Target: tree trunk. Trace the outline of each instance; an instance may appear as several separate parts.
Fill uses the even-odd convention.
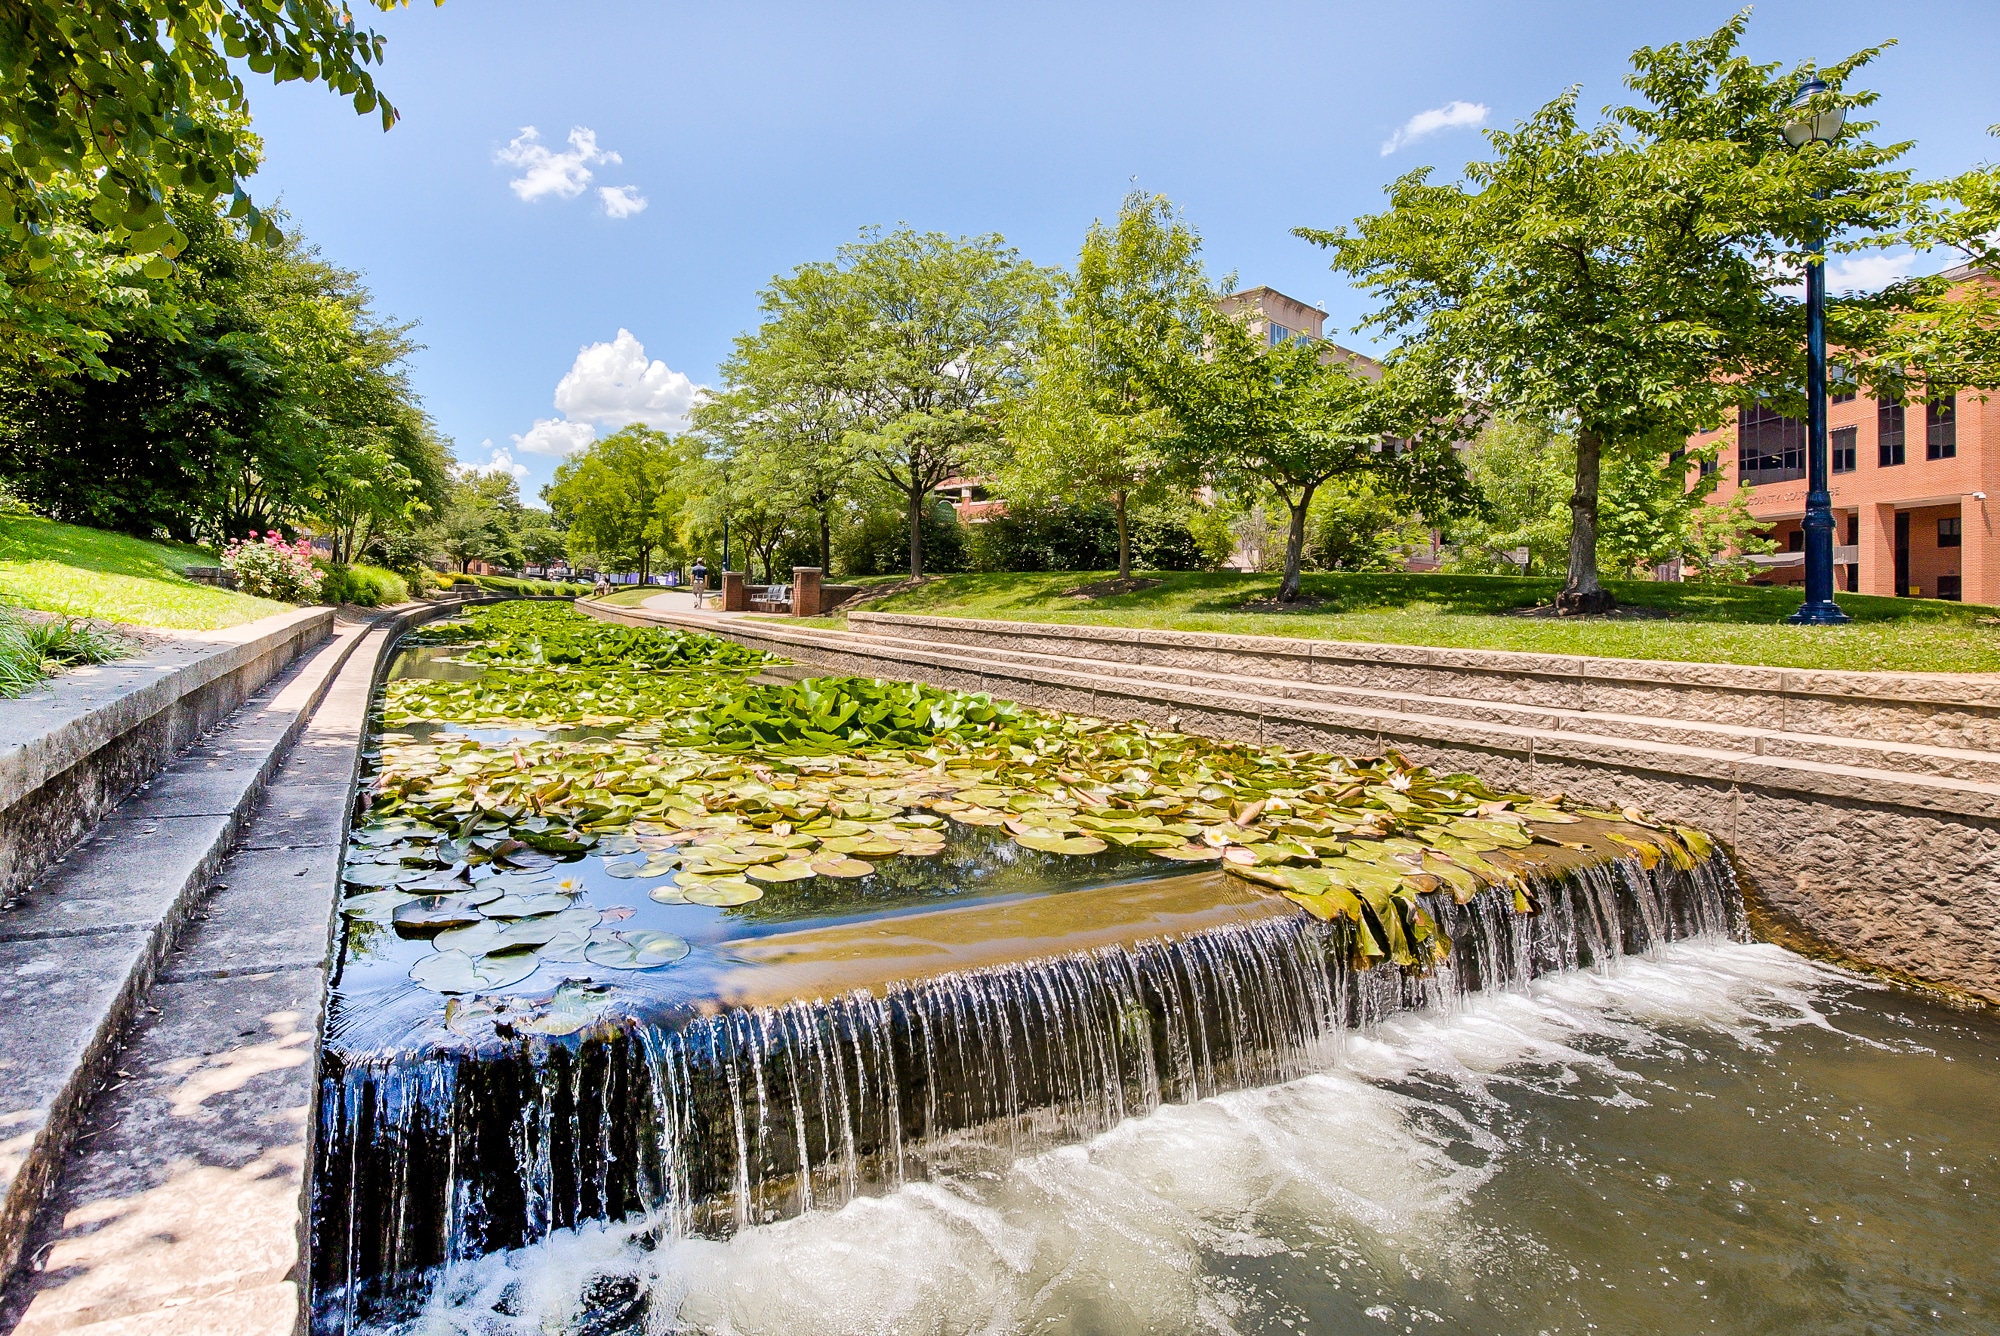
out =
[[[1575,487],[1571,500],[1572,530],[1570,535],[1567,582],[1555,601],[1558,615],[1601,615],[1615,608],[1615,598],[1600,585],[1597,558],[1597,535],[1602,443],[1600,437],[1590,430],[1580,430],[1577,437]]]
[[[832,574],[830,567],[830,528],[829,507],[823,505],[818,512],[818,549],[819,565],[823,579],[830,579]]]
[[[1121,490],[1115,493],[1115,499],[1118,533],[1118,575],[1120,579],[1130,578],[1130,548],[1127,503],[1127,494]]]
[[[924,492],[913,489],[908,495],[910,573],[911,579],[921,579],[923,574],[923,554],[920,524]]]
[[[1316,483],[1304,487],[1296,504],[1286,497],[1290,513],[1283,580],[1278,594],[1278,602],[1285,603],[1296,601],[1300,592],[1302,559],[1308,510],[1316,489]]]

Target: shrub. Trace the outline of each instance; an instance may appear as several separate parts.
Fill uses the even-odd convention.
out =
[[[10,608],[0,607],[0,697],[19,696],[46,676],[64,668],[84,664],[105,662],[128,656],[135,651],[133,641],[71,615],[32,620]]]
[[[834,564],[842,576],[889,575],[908,570],[908,524],[905,512],[884,510],[871,513],[836,536],[834,544]],[[949,504],[941,504],[925,512],[920,521],[925,571],[933,575],[966,570],[965,531]]]
[[[320,597],[326,601],[364,607],[375,607],[406,602],[410,596],[408,585],[402,576],[384,568],[363,564],[344,566],[323,562],[318,564],[324,575]]]
[[[253,530],[247,538],[231,540],[222,554],[222,563],[236,573],[239,589],[243,592],[292,604],[306,604],[319,599],[323,578],[314,561],[311,544],[303,539],[287,544],[278,531],[272,530],[261,538]]]
[[[1056,502],[1035,506],[1011,504],[1007,514],[970,528],[971,567],[983,572],[1088,571],[1116,569],[1118,552],[1116,512],[1108,505]],[[1210,564],[1185,516],[1164,508],[1135,508],[1128,517],[1132,567],[1138,570],[1202,570]]]

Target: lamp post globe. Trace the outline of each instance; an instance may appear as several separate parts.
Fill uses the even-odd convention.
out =
[[[1817,230],[1810,243],[1815,257],[1806,264],[1807,310],[1808,489],[1803,522],[1805,572],[1805,597],[1801,607],[1786,620],[1792,624],[1835,625],[1850,621],[1833,598],[1833,533],[1835,525],[1830,496],[1827,421],[1827,362],[1825,342],[1825,314],[1824,231]],[[1789,106],[1792,114],[1785,127],[1784,138],[1795,151],[1811,143],[1833,143],[1844,125],[1844,109],[1822,103],[1828,86],[1816,78],[1803,83]]]

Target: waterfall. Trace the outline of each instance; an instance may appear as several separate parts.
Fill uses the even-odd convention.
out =
[[[977,1171],[1055,1145],[1083,1140],[1160,1105],[1288,1080],[1328,1064],[1348,1033],[1398,1011],[1449,1006],[1472,991],[1517,988],[1551,971],[1613,967],[1617,958],[1695,936],[1744,936],[1740,895],[1720,855],[1685,872],[1632,859],[1587,863],[1540,880],[1540,914],[1517,914],[1509,892],[1487,891],[1463,906],[1435,895],[1426,904],[1452,944],[1448,964],[1425,976],[1350,968],[1345,928],[1297,915],[1212,929],[1185,937],[961,972],[848,996],[702,1014],[634,1018],[569,1039],[495,1039],[454,1050],[349,1052],[330,1034],[323,1064],[313,1202],[314,1331],[335,1334],[415,1308],[440,1266],[527,1243],[592,1219],[646,1218],[657,1237],[724,1233],[936,1176]]]

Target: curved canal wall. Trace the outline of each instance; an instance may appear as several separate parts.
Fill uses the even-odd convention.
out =
[[[609,621],[702,628],[822,671],[919,680],[1038,706],[1115,718],[1142,718],[1220,737],[1364,754],[1392,747],[1426,766],[1473,771],[1491,784],[1568,792],[1603,804],[1644,808],[1711,831],[1730,847],[1760,934],[1915,983],[2000,1005],[2000,680],[1989,676],[1831,672],[912,616],[854,611],[847,632],[758,618],[707,616],[579,601],[578,606]]]

